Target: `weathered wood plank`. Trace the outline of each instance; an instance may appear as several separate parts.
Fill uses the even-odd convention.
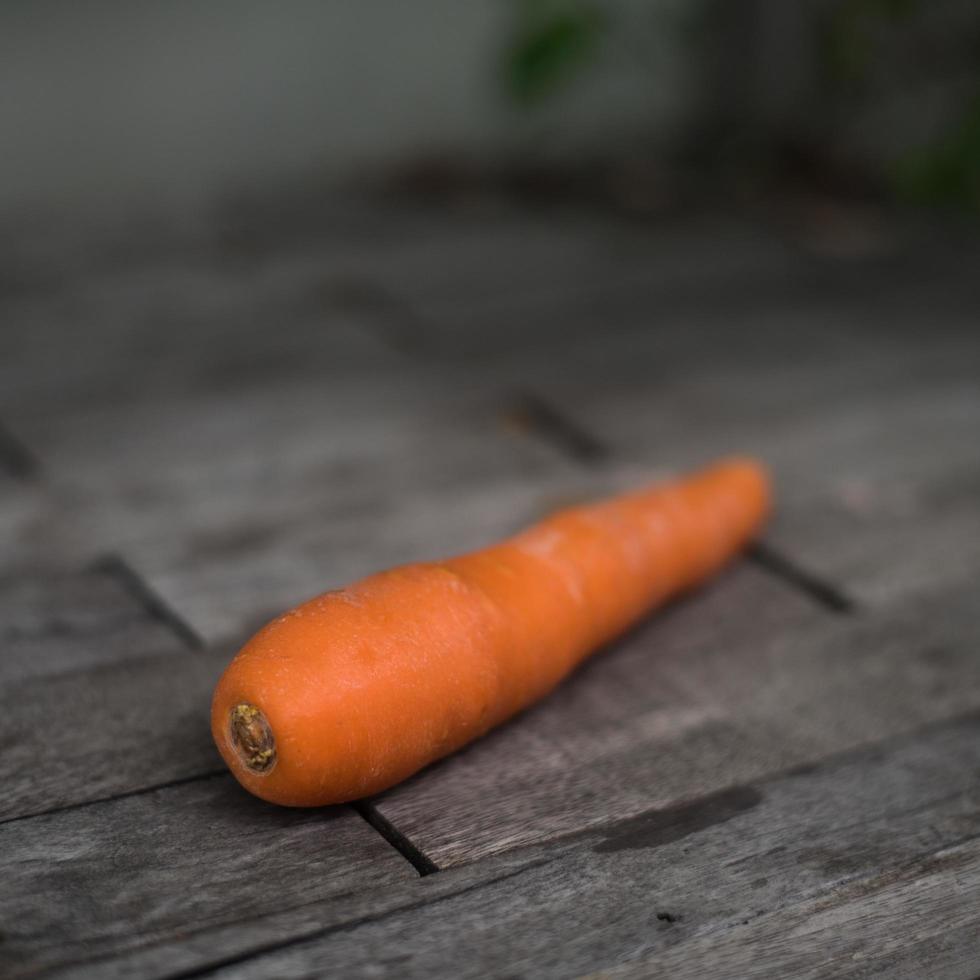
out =
[[[974,715],[666,810],[654,811],[567,838],[420,879],[411,885],[417,900],[403,908],[371,915],[338,929],[307,911],[266,921],[254,943],[244,927],[217,929],[99,964],[99,976],[164,975],[169,963],[192,969],[219,967],[214,976],[284,978],[326,974],[472,977],[604,975],[620,965],[629,976],[663,972],[679,977],[730,976],[733,962],[738,975],[889,976],[901,953],[908,964],[921,965],[932,955],[955,976],[968,976],[980,953],[971,939],[980,925],[980,805],[974,773],[980,761],[980,716]]]
[[[178,897],[178,875],[164,886],[164,911],[131,958],[92,961],[88,975],[192,969],[253,948],[475,887],[460,898],[463,923],[490,914],[497,943],[521,921],[496,910],[510,885],[481,889],[482,876],[554,856],[548,847],[512,849],[666,806],[974,706],[978,684],[965,642],[978,626],[962,584],[980,565],[976,549],[974,344],[954,337],[968,294],[942,308],[933,351],[914,337],[924,306],[900,313],[909,289],[876,306],[858,272],[828,301],[818,293],[841,282],[769,243],[741,254],[723,237],[705,252],[700,230],[673,252],[669,234],[648,247],[598,229],[481,232],[477,224],[412,248],[411,236],[390,249],[372,239],[330,262],[331,248],[289,257],[130,271],[21,302],[0,363],[5,407],[45,466],[52,509],[22,542],[49,557],[123,547],[169,601],[211,637],[236,635],[300,597],[383,565],[472,546],[510,530],[563,496],[647,477],[664,463],[677,467],[735,447],[760,450],[774,460],[785,503],[772,534],[826,574],[841,574],[875,610],[868,624],[823,623],[818,611],[748,567],[654,621],[521,720],[380,801],[386,816],[445,865],[512,847],[505,853],[369,898],[317,892],[312,909],[284,909],[252,895],[237,916],[208,890],[194,920],[168,916]],[[68,723],[83,726],[95,715],[114,746],[141,734],[132,758],[78,759],[107,783],[120,771],[127,786],[211,751],[203,720],[218,658],[161,653],[18,681],[17,699],[42,720],[55,714],[77,686],[84,692]],[[646,927],[677,939],[685,922],[635,917],[636,900],[666,878],[659,866],[612,889],[587,857],[570,871],[594,887],[556,908],[583,931],[556,941],[586,971],[646,953]],[[506,390],[538,389],[611,446],[611,472],[580,476],[559,452],[501,428],[495,414]],[[112,957],[129,947],[84,901],[84,915],[68,928],[89,957]],[[137,849],[179,862],[152,839],[154,812],[113,811],[119,826],[135,819],[129,868]],[[448,936],[434,935],[431,911],[404,912],[390,942],[418,931],[445,962]],[[799,851],[789,847],[761,897],[797,895]],[[74,362],[57,354],[83,321],[100,356]],[[204,785],[163,790],[196,815],[227,804],[194,796]],[[42,895],[60,894],[58,865],[92,885],[74,858],[40,871]],[[740,827],[737,793],[679,820],[701,826],[716,804]],[[552,894],[529,867],[514,909]],[[384,344],[403,328],[421,341],[414,362]],[[239,833],[275,837],[279,824],[247,826],[228,814],[229,849]],[[66,962],[19,932],[16,949],[40,962]],[[862,867],[868,875],[902,851],[876,842]],[[108,829],[77,845],[109,860]],[[706,871],[688,883],[689,907],[700,909]],[[63,822],[54,837],[75,846],[86,829]],[[134,908],[153,894],[149,870],[134,886]],[[417,304],[408,310],[370,292],[376,284]],[[478,350],[494,355],[482,363],[433,354]],[[896,338],[877,329],[883,310],[897,313]],[[752,881],[728,890],[728,922]],[[902,842],[918,846],[925,833],[910,816]],[[845,780],[823,791],[838,804],[855,789]],[[299,879],[295,866],[272,864],[267,878]],[[876,813],[843,808],[841,817],[874,825]],[[225,886],[220,848],[203,862]],[[725,266],[706,280],[700,262],[707,253]],[[951,809],[936,818],[943,834],[964,815]],[[531,942],[531,967],[557,963]],[[352,957],[352,972],[385,966],[375,959]],[[662,330],[647,337],[635,329],[655,317]],[[54,745],[48,767],[77,749]],[[590,960],[586,941],[615,955]],[[175,725],[175,690],[198,691],[181,701]],[[899,600],[917,596],[905,615],[894,611]],[[800,315],[801,298],[814,302],[814,315]],[[208,830],[188,831],[212,850]],[[594,326],[617,325],[597,343]],[[131,712],[151,699],[151,718]],[[630,904],[620,931],[615,907]],[[502,329],[474,339],[478,325]],[[930,587],[953,595],[921,598]]]
[[[793,976],[809,980],[828,980],[849,976],[915,980],[926,976],[974,980],[980,967],[977,935],[980,930],[980,841],[974,839],[927,856],[920,856],[837,888],[832,895],[806,901],[784,913],[764,914],[719,937],[701,938],[649,957],[641,956],[625,967],[601,973],[612,980],[647,977],[652,973],[680,977],[708,978]]]
[[[0,776],[4,789],[0,803],[0,821],[112,796],[219,770],[223,766],[211,741],[207,722],[210,693],[229,652],[189,650],[176,634],[127,592],[111,574],[92,572],[78,575],[9,578],[0,583],[0,643],[0,703],[4,749],[0,759]]]
[[[458,549],[483,541],[501,527],[515,528],[534,507],[538,495],[530,486],[496,488],[516,475],[549,466],[548,450],[510,438],[492,413],[450,398],[431,398],[415,388],[415,408],[410,407],[411,393],[360,378],[342,393],[336,389],[324,394],[274,391],[240,400],[221,399],[202,405],[188,398],[163,418],[135,410],[108,413],[82,433],[61,425],[54,441],[38,440],[49,459],[61,506],[48,520],[41,543],[46,554],[66,553],[74,560],[108,546],[123,552],[200,631],[212,637],[241,633],[313,591],[331,587],[384,565]],[[200,418],[208,418],[209,433],[198,424],[194,438],[182,434]]]
[[[386,466],[384,457],[351,467],[326,455],[319,464],[292,470],[281,485],[271,469],[242,480],[230,469],[196,470],[186,486],[168,499],[181,501],[180,524],[169,527],[168,509],[111,510],[104,495],[99,502],[64,515],[67,535],[84,522],[86,533],[75,540],[75,549],[85,550],[96,527],[127,552],[134,567],[197,631],[212,641],[238,640],[298,601],[388,566],[460,552],[489,542],[499,535],[512,532],[541,512],[543,495],[535,480],[522,483],[489,474],[477,483],[453,470],[434,467],[425,476],[400,478],[393,460]],[[128,481],[116,483],[123,494],[142,492]],[[438,458],[438,450],[428,449],[417,460]],[[504,473],[513,469],[513,461],[502,464]]]
[[[742,566],[711,588],[652,620],[611,651],[590,662],[550,698],[509,725],[377,799],[378,810],[441,867],[698,796],[980,706],[980,663],[974,645],[980,622],[973,585],[866,618],[828,616],[761,571]]]
[[[840,571],[868,599],[923,585],[924,571],[958,537],[963,542],[939,568],[954,581],[975,566],[972,493],[956,495],[958,476],[970,476],[968,447],[976,422],[971,395],[961,381],[930,405],[904,404],[897,392],[863,403],[841,382],[833,407],[815,414],[810,397],[836,377],[827,352],[810,374],[772,366],[721,385],[717,378],[654,389],[610,367],[598,389],[573,385],[556,404],[578,402],[572,413],[613,449],[610,473],[577,475],[571,463],[527,434],[506,432],[489,395],[441,391],[438,371],[399,380],[366,372],[323,391],[309,384],[243,387],[234,395],[183,394],[179,402],[159,401],[50,420],[37,437],[55,462],[58,509],[41,527],[35,550],[86,555],[108,543],[125,551],[159,591],[211,638],[237,636],[303,596],[388,564],[465,549],[507,533],[562,498],[649,479],[667,462],[681,467],[742,446],[772,459],[782,495],[773,539],[790,551],[805,546],[802,557],[830,577]],[[932,517],[928,497],[938,494],[961,503]],[[895,554],[896,543],[912,532],[920,535],[919,547]],[[752,394],[768,390],[770,375],[787,398]],[[480,385],[506,390],[506,379],[493,374]],[[618,363],[642,362],[642,350]],[[891,576],[880,584],[873,576],[884,569]],[[837,553],[848,557],[835,566],[828,559]],[[847,344],[832,354],[846,360]]]
[[[88,413],[124,404],[165,404],[186,395],[240,391],[244,384],[274,383],[312,377],[319,369],[337,376],[353,367],[397,361],[396,355],[326,296],[306,272],[271,263],[262,269],[232,274],[205,264],[171,269],[125,269],[109,279],[84,279],[65,291],[28,297],[6,311],[0,378],[4,406],[30,429],[20,436],[30,446],[30,435],[48,419],[59,417],[70,409]],[[81,359],[58,355],[83,330],[90,356]]]
[[[711,218],[660,227],[630,227],[596,217],[568,215],[483,229],[465,240],[448,242],[434,237],[427,247],[391,263],[364,265],[372,278],[413,312],[412,331],[426,351],[449,356],[480,357],[558,347],[598,332],[613,335],[637,323],[627,315],[643,306],[677,310],[705,304],[706,296],[719,303],[762,292],[775,293],[823,272],[822,265],[755,222]],[[395,322],[392,329],[409,328],[409,324]]]
[[[864,266],[827,267],[759,229],[735,223],[637,233],[593,220],[435,222],[417,242],[426,219],[415,214],[386,240],[384,214],[373,232],[344,250],[344,235],[294,251],[263,253],[241,266],[189,251],[180,262],[116,270],[50,295],[27,296],[15,310],[0,369],[6,402],[26,442],[49,464],[51,509],[31,540],[31,553],[76,559],[108,547],[121,551],[209,639],[236,637],[299,598],[387,564],[469,548],[513,529],[558,499],[603,487],[574,474],[572,463],[525,433],[504,430],[508,391],[529,388],[551,398],[611,448],[612,482],[638,482],[666,464],[677,468],[740,447],[772,458],[786,503],[773,539],[830,577],[841,573],[870,600],[920,586],[924,570],[954,536],[973,541],[968,500],[946,535],[887,520],[866,548],[853,528],[888,513],[887,503],[871,519],[846,511],[869,496],[930,492],[928,479],[892,463],[922,455],[930,466],[959,452],[976,423],[968,395],[971,350],[928,349],[908,330],[884,338],[865,315],[881,283],[843,292],[835,308],[801,309],[816,288],[834,296],[835,276],[860,285]],[[441,357],[458,345],[437,331],[413,358],[390,350],[370,325],[380,314],[390,328],[415,330],[430,301],[484,318],[453,320],[451,330],[483,331],[490,358]],[[911,370],[930,378],[933,392],[951,380],[960,386],[917,419],[922,402],[898,397]],[[415,312],[343,294],[345,276],[421,304]],[[888,545],[920,532],[923,560],[902,566]],[[97,358],[56,357],[82,323]],[[974,567],[974,555],[965,545],[941,566],[952,582]],[[741,296],[740,303],[710,302],[719,277]],[[688,296],[678,309],[663,298],[678,287]],[[907,432],[914,429],[914,454],[891,432]],[[867,461],[886,457],[870,486]],[[963,259],[951,264],[955,281],[966,278]],[[922,309],[912,309],[900,322],[921,322]],[[957,316],[956,310],[940,315],[937,330]],[[582,303],[579,288],[594,291],[594,302]],[[883,585],[873,575],[884,568],[893,572]]]
[[[688,797],[792,763],[804,746],[775,737],[760,724],[755,731],[739,725],[732,706],[763,686],[790,635],[819,628],[825,616],[802,596],[744,563],[706,590],[655,616],[620,643],[588,662],[545,701],[484,739],[380,797],[375,805],[440,866],[449,866],[512,847],[555,837]]]
[[[0,973],[19,977],[56,963],[69,963],[171,937],[205,922],[230,921],[415,875],[409,865],[355,813],[347,808],[303,814],[273,808],[247,796],[226,773],[211,740],[208,721],[211,692],[229,651],[191,649],[109,572],[92,572],[72,576],[10,577],[0,582],[0,617],[4,655],[0,660],[0,709],[4,746],[0,767],[4,791],[0,806],[0,916],[5,923],[0,941]],[[336,901],[336,914],[343,916],[343,901]]]
[[[527,356],[537,350],[560,349],[596,338],[664,330],[684,320],[699,327],[710,317],[726,325],[731,341],[759,350],[741,324],[757,324],[768,314],[793,319],[816,314],[832,331],[849,312],[858,320],[857,329],[888,345],[912,316],[929,321],[932,337],[943,335],[948,322],[976,312],[980,299],[974,276],[979,251],[976,237],[956,235],[954,228],[928,236],[919,231],[862,256],[836,258],[818,254],[759,219],[689,218],[682,223],[627,227],[604,220],[558,219],[550,222],[551,240],[543,250],[535,241],[543,229],[523,231],[504,250],[487,234],[463,249],[446,249],[443,257],[433,253],[374,270],[374,277],[415,312],[414,330],[431,350],[485,359],[503,355]]]
[[[50,503],[33,481],[28,482],[7,474],[0,474],[0,538],[3,542],[3,553],[0,557],[0,575],[22,563],[37,564],[36,551],[38,542],[46,536],[45,525],[50,518],[51,510]]]
[[[216,777],[0,825],[0,916],[4,922],[0,966],[5,976],[26,976],[59,964],[68,965],[161,942],[173,942],[193,931],[237,922],[316,902],[324,924],[347,921],[346,900],[350,894],[417,877],[408,863],[348,807],[303,811],[269,806],[245,793],[227,774]],[[102,975],[96,964],[90,975]]]
[[[61,673],[79,674],[90,668],[181,652],[182,645],[169,628],[126,591],[124,584],[109,570],[93,569],[76,574],[34,576],[9,574],[0,578],[0,639],[4,646],[4,656],[0,662],[0,681],[7,684],[26,679],[51,677]]]
[[[63,977],[125,978],[135,975],[157,978],[204,975],[218,968],[246,960],[255,954],[288,945],[298,939],[351,928],[379,919],[391,911],[417,908],[438,900],[448,907],[457,897],[526,871],[526,858],[507,855],[496,858],[492,869],[487,866],[421,878],[391,880],[382,887],[341,893],[334,897],[234,919],[223,925],[205,924],[184,929],[177,935],[156,939],[136,948],[93,956],[85,961],[55,967],[44,975]],[[379,949],[377,958],[380,963],[398,959]]]
[[[45,462],[47,511],[29,550],[36,560],[77,563],[104,549],[122,552],[199,630],[212,638],[238,634],[318,588],[331,587],[383,564],[453,550],[484,539],[478,522],[481,508],[501,513],[510,527],[520,522],[521,508],[505,510],[509,490],[494,495],[493,486],[555,467],[548,448],[511,437],[498,417],[497,406],[477,380],[406,361],[352,323],[349,314],[288,272],[269,272],[267,284],[184,275],[158,284],[141,280],[80,288],[81,313],[62,297],[26,314],[0,372],[5,402],[24,438]],[[57,357],[58,346],[78,329],[85,320],[94,357],[83,359]],[[482,488],[483,501],[450,508],[463,486]]]
[[[713,345],[711,329],[584,345],[563,362],[563,377],[544,366],[538,390],[608,449],[606,463],[617,482],[626,484],[665,462],[680,468],[734,450],[756,453],[772,465],[779,495],[772,540],[807,566],[872,604],[895,600],[943,579],[953,585],[970,578],[980,566],[980,513],[974,504],[980,464],[975,438],[980,424],[980,339],[971,328],[935,338],[932,348],[915,339],[861,338],[860,331],[825,338],[798,317],[788,323],[745,328],[751,349]]]

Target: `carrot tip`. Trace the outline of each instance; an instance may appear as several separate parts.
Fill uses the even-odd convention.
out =
[[[267,773],[276,765],[277,756],[274,736],[262,712],[256,706],[241,702],[233,707],[230,713],[230,723],[231,743],[245,767],[254,773]]]

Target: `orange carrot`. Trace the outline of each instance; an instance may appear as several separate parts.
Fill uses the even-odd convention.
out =
[[[236,656],[217,685],[212,706],[212,731],[219,750],[241,784],[261,798],[285,805],[308,806],[344,802],[382,791],[471,741],[543,696],[592,651],[606,643],[657,604],[701,581],[731,557],[757,530],[769,507],[769,482],[760,467],[750,460],[729,460],[680,481],[559,512],[500,544],[440,562],[413,564],[378,573],[341,590],[326,593],[291,610],[264,627]]]

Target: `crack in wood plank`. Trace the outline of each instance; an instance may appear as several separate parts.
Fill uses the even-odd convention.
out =
[[[424,877],[439,871],[438,865],[430,858],[407,836],[379,812],[371,801],[360,801],[351,805],[375,831],[376,831],[416,869],[420,876]]]
[[[804,929],[802,939],[809,943],[809,923],[821,930],[813,939],[833,943],[833,924],[854,909],[873,926],[874,902],[900,906],[907,925],[914,925],[917,885],[951,873],[974,892],[980,871],[975,787],[970,782],[980,712],[972,712],[824,760],[806,771],[776,773],[745,786],[760,801],[740,800],[731,830],[712,820],[661,848],[603,849],[610,828],[597,827],[578,835],[440,874],[429,886],[450,888],[339,924],[311,929],[305,917],[299,930],[245,950],[240,946],[167,978],[211,976],[236,965],[243,977],[324,975],[342,968],[357,976],[379,968],[379,949],[406,949],[400,975],[419,976],[445,972],[468,977],[528,972],[536,975],[647,975],[664,957],[679,968],[689,948],[701,954],[686,958],[685,975],[698,976],[716,943],[764,963],[793,952],[786,930]],[[833,797],[832,786],[849,790],[861,821],[839,820],[846,812]],[[908,953],[918,956],[929,946],[929,935],[902,930]],[[450,919],[429,911],[445,900],[455,902]],[[150,961],[162,965],[171,946],[156,951]],[[846,965],[850,939],[837,951]],[[961,909],[960,919],[976,921],[976,913]],[[128,961],[119,959],[110,975],[117,976]],[[710,976],[727,976],[719,960]],[[523,859],[521,868],[497,863]],[[759,929],[762,941],[753,946],[751,939]],[[461,946],[458,934],[473,939]],[[645,901],[635,901],[640,886]]]
[[[408,301],[398,296],[379,281],[352,278],[329,281],[322,288],[322,295],[331,306],[366,317],[361,325],[389,349],[397,353],[416,356],[428,352],[427,337],[424,321]]]
[[[7,425],[0,421],[0,466],[12,477],[20,481],[29,482],[37,479],[41,470],[40,460],[27,445],[14,435]]]
[[[0,819],[0,826],[31,820],[83,809],[88,807],[122,800],[192,783],[229,776],[231,772],[226,768],[209,770],[202,772],[99,797],[37,811]]]
[[[327,938],[332,935],[352,931],[358,928],[380,922],[391,916],[433,907],[447,901],[451,901],[488,886],[501,884],[530,870],[535,870],[553,863],[557,858],[549,857],[530,862],[518,868],[436,896],[422,899],[372,914],[368,914],[352,920],[277,941],[182,972],[167,975],[167,980],[192,980],[211,975],[228,967],[244,963],[270,953],[280,952],[305,943]]]
[[[859,608],[857,602],[840,587],[826,580],[805,568],[770,544],[760,540],[753,543],[746,549],[746,557],[768,573],[795,587],[811,597],[816,603],[837,614],[847,615],[856,613]]]
[[[91,570],[112,576],[121,583],[127,593],[139,602],[153,618],[169,627],[188,648],[201,651],[205,646],[204,640],[191,625],[172,608],[146,580],[127,562],[119,554],[108,554],[92,563]]]
[[[577,463],[591,467],[598,466],[607,461],[611,454],[608,446],[587,429],[564,413],[546,399],[531,391],[524,391],[507,400],[511,406],[504,412],[504,419],[508,426],[519,431],[527,431],[551,445],[564,455]]]

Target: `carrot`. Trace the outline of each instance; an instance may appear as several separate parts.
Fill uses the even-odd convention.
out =
[[[680,481],[561,511],[500,544],[440,562],[412,564],[376,574],[341,590],[325,593],[291,610],[261,629],[234,658],[217,685],[212,705],[212,731],[221,754],[239,781],[260,798],[293,807],[345,802],[382,791],[471,741],[543,696],[585,658],[656,605],[712,574],[754,534],[769,508],[769,486],[763,470],[751,460],[729,460]]]

